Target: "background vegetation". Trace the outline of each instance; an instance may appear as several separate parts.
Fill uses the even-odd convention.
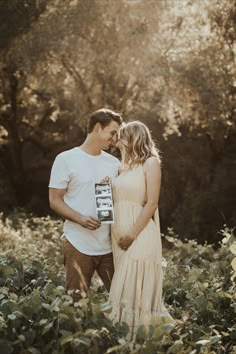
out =
[[[139,119],[148,124],[160,146],[163,158],[163,183],[160,207],[163,231],[172,226],[183,237],[194,237],[201,241],[218,242],[217,232],[225,223],[231,227],[235,225],[236,183],[236,126],[235,107],[236,79],[235,70],[236,0],[159,0],[140,1],[80,0],[0,0],[0,209],[6,211],[21,205],[42,215],[48,214],[47,187],[51,165],[56,154],[81,143],[85,137],[87,116],[94,110],[104,106],[122,112],[125,120]]]
[[[226,228],[221,231],[223,241],[217,251],[210,245],[201,245],[194,241],[183,242],[171,230],[163,237],[163,241],[169,244],[169,251],[165,250],[163,263],[165,272],[164,289],[165,304],[177,323],[173,329],[163,316],[160,322],[153,322],[146,332],[140,327],[136,340],[132,344],[129,340],[127,324],[121,323],[113,326],[108,316],[110,308],[107,303],[107,295],[101,283],[95,278],[89,295],[73,305],[72,298],[64,289],[64,271],[60,239],[62,223],[47,217],[31,217],[19,212],[0,222],[0,241],[2,245],[0,256],[0,350],[2,354],[20,353],[45,354],[62,354],[81,353],[85,354],[120,353],[151,354],[155,353],[172,354],[236,354],[236,294],[235,290],[236,262],[236,239],[231,230]]]
[[[0,293],[0,352],[6,354],[129,353],[236,354],[236,301],[235,293],[236,265],[236,240],[234,235],[236,195],[236,43],[236,0],[85,0],[0,0],[0,211]],[[86,134],[86,119],[91,112],[102,107],[107,107],[121,112],[126,120],[140,119],[149,126],[161,150],[163,159],[163,179],[160,206],[161,223],[163,232],[165,281],[164,292],[165,303],[176,322],[174,329],[162,318],[159,323],[153,323],[146,334],[141,327],[135,342],[130,343],[127,336],[128,330],[124,323],[113,326],[108,316],[107,294],[96,276],[89,296],[74,304],[64,288],[64,274],[61,244],[62,222],[48,216],[48,183],[51,166],[57,153],[81,144]]]

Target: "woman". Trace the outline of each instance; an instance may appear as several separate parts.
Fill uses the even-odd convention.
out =
[[[112,305],[112,311],[111,316],[114,322],[126,322],[130,328],[131,336],[135,333],[139,325],[149,325],[153,319],[159,318],[163,310],[162,301],[162,251],[158,211],[158,203],[161,181],[161,171],[159,155],[148,129],[144,124],[138,121],[133,121],[121,127],[117,145],[121,152],[121,168],[119,176],[113,182],[114,209],[115,221],[111,229],[115,273],[112,281],[109,300]]]

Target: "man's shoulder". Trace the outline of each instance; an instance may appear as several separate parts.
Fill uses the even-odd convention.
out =
[[[65,158],[69,158],[67,157],[72,156],[77,153],[77,148],[75,147],[76,148],[72,148],[61,152],[55,157],[58,158],[62,159]]]

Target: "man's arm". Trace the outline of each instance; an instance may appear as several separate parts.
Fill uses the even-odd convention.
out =
[[[67,189],[63,189],[49,188],[49,201],[51,209],[54,210],[57,214],[66,219],[79,224],[83,227],[91,230],[95,230],[100,227],[101,223],[100,220],[97,219],[93,217],[85,216],[77,212],[68,206],[64,201],[64,197],[66,190]]]

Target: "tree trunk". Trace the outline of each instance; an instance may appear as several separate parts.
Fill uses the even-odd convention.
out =
[[[24,202],[25,196],[25,188],[27,181],[24,169],[22,158],[22,146],[19,135],[18,128],[18,113],[17,106],[18,84],[18,79],[15,73],[11,72],[9,76],[10,84],[10,89],[9,96],[11,107],[11,111],[7,118],[7,122],[9,138],[10,161],[11,169],[11,174],[10,178],[14,187],[16,194],[17,199],[20,204]]]

